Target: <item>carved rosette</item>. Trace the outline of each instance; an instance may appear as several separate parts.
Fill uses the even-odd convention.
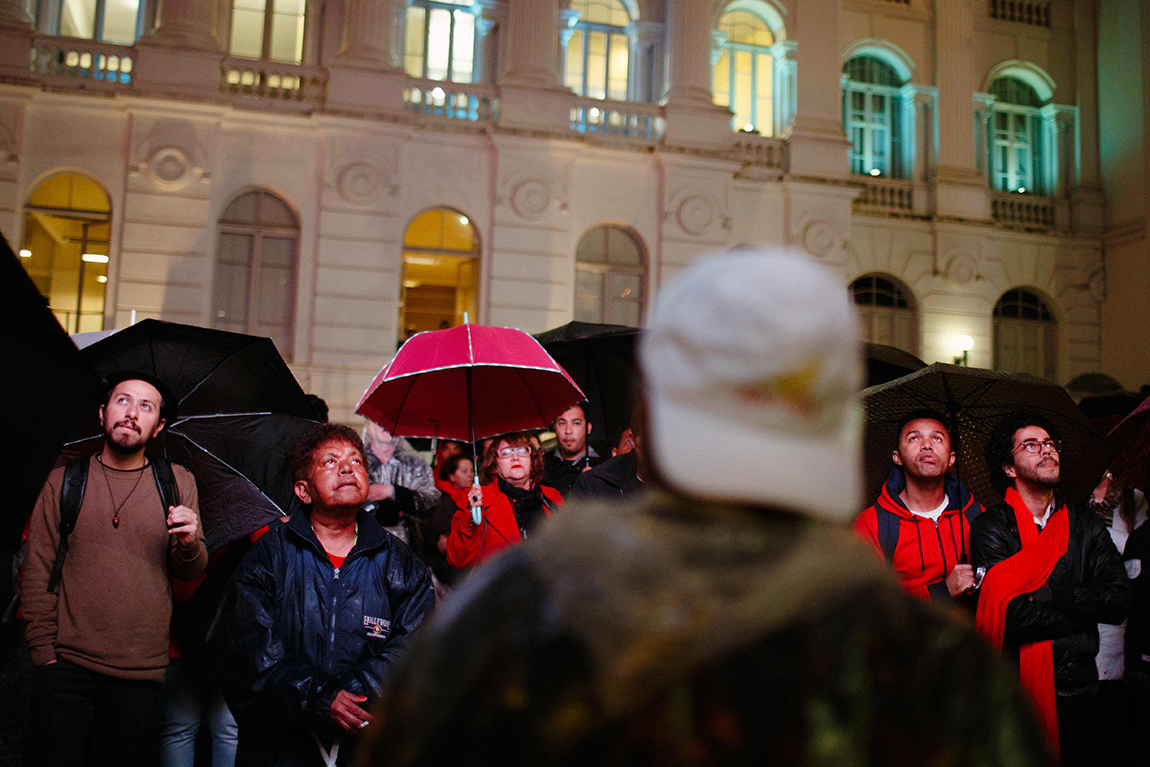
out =
[[[817,220],[808,224],[803,231],[802,240],[804,248],[811,254],[817,257],[823,257],[833,248],[838,238],[836,230],[829,222]]]
[[[695,236],[701,236],[711,229],[715,224],[718,218],[718,214],[712,201],[706,197],[699,195],[694,195],[685,198],[679,205],[675,214],[677,223],[685,233]]]
[[[385,180],[382,171],[374,165],[364,160],[347,164],[339,173],[337,184],[337,188],[341,197],[350,204],[363,206],[368,205],[376,200],[385,184]]]
[[[974,281],[978,275],[978,266],[976,258],[969,254],[960,253],[950,257],[946,270],[947,279],[956,285],[966,285]]]
[[[186,152],[179,147],[167,146],[156,150],[147,161],[146,172],[153,183],[163,189],[174,190],[181,188],[188,183],[192,175],[192,168],[190,160]]]
[[[510,201],[512,208],[519,217],[526,219],[534,219],[544,214],[551,204],[551,192],[546,183],[539,179],[527,179],[517,184],[512,191]]]

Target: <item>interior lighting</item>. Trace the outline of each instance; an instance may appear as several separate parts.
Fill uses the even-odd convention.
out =
[[[879,176],[881,175],[881,171],[877,168],[873,168],[868,172],[872,176]]]
[[[437,266],[441,263],[439,257],[429,256],[405,256],[406,263],[415,265],[428,266]]]
[[[405,288],[411,289],[418,288],[421,283],[416,280],[405,280],[403,284]]]
[[[27,249],[22,249],[18,252],[21,258],[31,258],[32,254],[31,250]]]
[[[106,283],[107,281],[107,276],[101,275],[100,275],[96,277],[96,281],[99,283]]]
[[[956,356],[954,360],[954,365],[968,366],[968,352],[974,348],[974,339],[969,335],[963,334],[952,337],[952,341],[954,348],[961,352],[961,356]]]
[[[82,255],[82,261],[90,263],[108,263],[110,258],[106,255],[86,253]]]
[[[749,133],[754,131],[754,127],[753,123],[748,122],[743,126],[742,130]]]
[[[1017,191],[1019,192],[1017,193],[1026,193],[1026,188],[1024,187],[1019,187]]]
[[[440,87],[435,87],[431,93],[432,97],[437,100],[443,99],[445,96],[445,91]]]
[[[462,215],[459,217],[459,221],[461,225],[467,225],[469,222],[468,216]]]

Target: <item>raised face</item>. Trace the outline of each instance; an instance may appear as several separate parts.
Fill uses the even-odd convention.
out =
[[[473,483],[475,474],[472,460],[460,458],[458,462],[456,470],[449,476],[451,482],[457,489],[468,489]]]
[[[1060,455],[1057,447],[1046,430],[1038,426],[1031,425],[1017,430],[1013,437],[1013,465],[1004,465],[1003,470],[1008,477],[1040,487],[1051,488],[1057,486],[1060,476]]]
[[[616,447],[612,448],[612,456],[623,455],[630,452],[635,449],[635,440],[633,430],[629,428],[622,433],[619,443]]]
[[[892,457],[895,464],[901,466],[910,479],[928,480],[943,476],[954,463],[956,456],[952,451],[949,434],[944,425],[934,419],[916,419],[907,423],[900,434],[899,445]]]
[[[496,446],[496,455],[495,468],[496,474],[506,482],[515,486],[519,486],[530,483],[531,461],[531,447],[527,445],[518,446],[509,444],[506,440],[501,440]]]
[[[369,480],[363,456],[355,445],[342,439],[335,439],[322,443],[314,452],[307,480],[296,482],[295,490],[302,503],[327,509],[343,507],[359,507],[365,502],[369,486]]]
[[[584,451],[586,447],[587,437],[591,430],[591,426],[587,421],[583,410],[580,406],[576,405],[566,411],[557,418],[555,424],[555,430],[561,453],[569,457],[575,457]]]
[[[122,454],[133,454],[138,452],[162,430],[165,421],[160,417],[161,395],[155,387],[142,380],[130,379],[118,383],[113,389],[106,404],[100,408],[100,416],[103,426],[107,445],[113,450]]]

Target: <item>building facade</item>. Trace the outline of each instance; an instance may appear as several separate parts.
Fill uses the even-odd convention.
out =
[[[836,268],[858,306],[866,339],[902,347],[928,361],[968,357],[970,365],[1032,372],[1063,383],[1081,373],[1107,369],[1132,388],[1150,380],[1150,351],[1131,341],[1127,328],[1150,328],[1146,192],[1148,90],[1147,9],[1135,0],[199,0],[42,0],[0,0],[0,226],[69,332],[115,328],[147,316],[272,336],[304,387],[328,400],[334,420],[353,421],[352,409],[370,379],[410,333],[470,320],[538,332],[574,319],[639,325],[660,283],[705,252],[747,245],[788,244]]]

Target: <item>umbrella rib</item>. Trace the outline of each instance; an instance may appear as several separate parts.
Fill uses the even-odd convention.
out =
[[[398,428],[400,417],[416,381],[416,378],[412,378],[411,382],[407,387],[405,391],[399,407],[395,412],[395,422],[390,429],[393,433]]]
[[[187,434],[181,431],[175,431],[175,433],[206,454],[217,460],[224,466],[250,485],[274,507],[282,513],[283,509],[263,491],[249,478],[244,474],[226,461],[197,442]]]

